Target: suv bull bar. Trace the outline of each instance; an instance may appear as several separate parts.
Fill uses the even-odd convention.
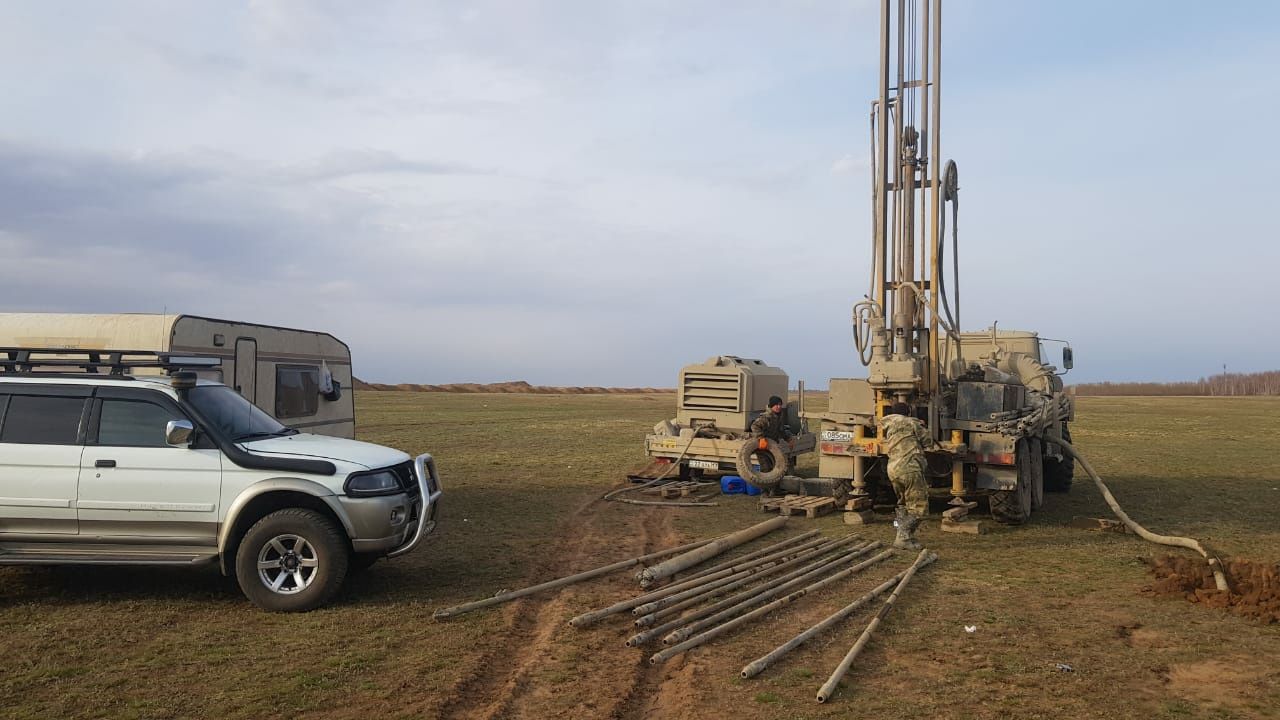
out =
[[[414,472],[419,486],[421,501],[421,507],[418,513],[417,525],[410,540],[386,554],[389,559],[412,551],[425,535],[433,531],[435,526],[434,511],[442,493],[434,461],[430,453],[424,453],[414,458]]]

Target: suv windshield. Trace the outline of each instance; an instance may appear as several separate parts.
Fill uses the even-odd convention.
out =
[[[227,386],[217,385],[202,385],[188,390],[187,399],[205,420],[211,423],[234,442],[261,438],[297,434],[296,430],[287,428]]]

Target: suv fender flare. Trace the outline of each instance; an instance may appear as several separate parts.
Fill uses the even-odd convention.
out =
[[[273,478],[255,483],[241,492],[231,504],[219,530],[218,543],[218,552],[223,555],[232,539],[231,533],[244,509],[256,498],[271,492],[288,491],[309,495],[326,504],[342,525],[348,537],[353,536],[355,531],[333,491],[317,482],[296,478]]]

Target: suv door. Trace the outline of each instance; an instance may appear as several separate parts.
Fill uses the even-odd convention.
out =
[[[221,452],[198,438],[191,446],[172,447],[165,442],[166,424],[171,420],[189,420],[174,400],[163,393],[147,389],[99,387],[94,400],[80,468],[78,503],[81,536],[149,541],[190,545],[216,545],[221,487]]]
[[[76,535],[77,517],[75,506],[84,432],[92,388],[57,384],[0,384],[0,537],[11,539],[26,535]]]

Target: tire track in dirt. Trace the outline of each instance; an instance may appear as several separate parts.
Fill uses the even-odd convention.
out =
[[[650,646],[641,649],[627,648],[627,652],[633,654],[634,670],[631,684],[608,715],[611,720],[632,720],[698,718],[703,717],[691,710],[698,685],[698,678],[701,671],[700,665],[687,655],[678,656],[671,661],[659,666],[652,666],[648,660],[655,648]],[[656,511],[658,547],[676,546],[680,541],[670,520],[670,513]]]
[[[592,656],[583,660],[591,666],[590,682],[561,686],[536,676],[557,664],[556,650],[565,650],[562,634],[575,632],[567,626],[574,585],[549,596],[536,596],[515,602],[507,611],[502,643],[482,655],[473,673],[454,688],[439,714],[446,719],[541,717],[550,714],[545,706],[553,701],[563,703],[568,695],[581,694],[576,706],[592,715],[603,710],[601,717],[617,717],[618,707],[604,708],[610,698],[631,698],[654,681],[645,656],[637,658],[633,649],[623,647],[621,638],[597,636],[571,639],[571,653],[587,644]],[[563,525],[564,537],[555,547],[560,560],[544,573],[547,579],[578,572],[606,562],[595,557],[602,548],[627,547],[625,558],[678,544],[668,513],[646,509],[638,514],[639,533],[615,522],[602,524],[607,504],[594,497],[572,512]]]

